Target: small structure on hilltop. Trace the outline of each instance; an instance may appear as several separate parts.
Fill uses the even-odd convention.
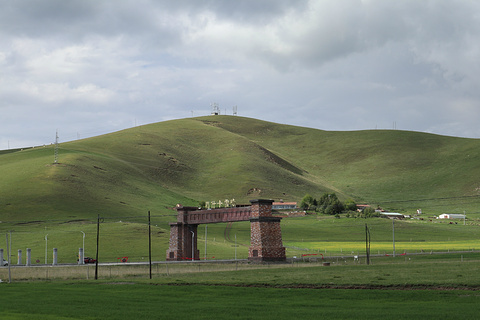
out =
[[[220,111],[218,103],[215,102],[211,104],[212,108],[211,116],[212,115],[219,115],[220,113]]]

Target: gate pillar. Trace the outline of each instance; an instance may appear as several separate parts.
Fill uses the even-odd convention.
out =
[[[281,230],[280,225],[281,217],[272,217],[272,206],[273,200],[251,200],[251,216],[250,220],[251,224],[251,244],[249,248],[249,255],[248,259],[255,262],[270,261],[285,261],[286,259],[285,247],[283,247]]]
[[[166,259],[168,261],[195,260],[199,260],[200,255],[197,246],[197,239],[198,235],[197,232],[198,224],[191,224],[187,223],[187,216],[188,212],[198,209],[194,207],[184,207],[180,206],[176,208],[177,212],[177,222],[168,224],[170,225],[170,233],[169,246]]]

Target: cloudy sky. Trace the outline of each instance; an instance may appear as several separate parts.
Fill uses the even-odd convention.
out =
[[[235,0],[101,0],[0,0],[0,149],[40,145],[54,142],[57,128],[61,142],[93,136],[149,123],[211,114],[212,103],[217,103],[222,114],[232,114],[236,105],[238,115],[287,124],[330,130],[399,129],[480,139],[480,1],[454,0],[401,0]]]

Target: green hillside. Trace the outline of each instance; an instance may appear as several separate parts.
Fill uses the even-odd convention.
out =
[[[41,147],[0,153],[0,220],[7,221],[56,220],[75,220],[90,219],[100,214],[105,217],[132,216],[144,216],[149,209],[159,214],[172,214],[171,208],[176,204],[195,205],[200,201],[215,201],[235,198],[237,203],[248,203],[248,199],[265,198],[299,201],[307,193],[319,198],[324,192],[335,192],[343,199],[349,198],[394,210],[407,212],[419,208],[431,213],[456,212],[479,213],[480,195],[480,140],[448,137],[422,133],[399,131],[358,131],[334,132],[284,125],[235,116],[208,116],[163,122],[133,128],[102,136],[59,144],[59,164],[53,165],[54,146]]]

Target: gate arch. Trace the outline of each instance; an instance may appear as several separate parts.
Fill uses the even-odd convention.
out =
[[[178,261],[188,259],[199,260],[200,253],[197,247],[197,237],[195,237],[199,224],[204,224],[225,222],[250,221],[251,233],[251,237],[248,260],[257,262],[268,261],[286,261],[285,247],[283,247],[282,237],[280,225],[281,217],[272,217],[272,206],[273,200],[256,199],[258,200],[250,200],[251,205],[243,207],[227,208],[204,210],[199,210],[195,207],[189,207],[177,206],[177,222],[170,223],[170,233],[169,248],[166,254],[167,261]]]

